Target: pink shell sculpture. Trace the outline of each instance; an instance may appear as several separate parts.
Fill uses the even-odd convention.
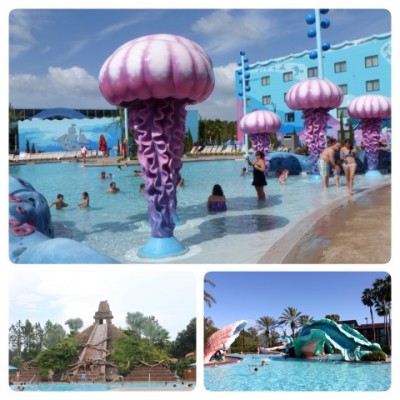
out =
[[[212,335],[208,338],[205,344],[204,351],[204,363],[208,363],[215,352],[223,348],[227,350],[240,333],[240,331],[244,329],[248,322],[244,320],[240,320],[229,325],[219,330]]]
[[[312,164],[312,171],[313,175],[318,175],[318,160],[321,153],[325,147],[325,136],[327,132],[328,121],[330,117],[329,110],[340,106],[343,100],[343,94],[339,86],[328,80],[318,79],[308,79],[300,82],[291,87],[287,93],[285,100],[289,108],[293,110],[302,110],[304,122],[304,132]]]
[[[255,151],[261,151],[265,154],[266,170],[268,170],[269,165],[268,156],[270,141],[270,133],[275,133],[281,128],[281,121],[278,115],[270,111],[264,110],[258,110],[247,114],[240,120],[239,126],[242,131],[249,134],[253,147]]]
[[[366,155],[368,172],[372,171],[377,172],[379,164],[379,143],[382,126],[382,118],[391,118],[391,100],[385,96],[373,94],[375,95],[365,95],[354,98],[349,104],[347,108],[349,116],[352,118],[362,120],[360,125],[362,132]]]
[[[176,186],[180,179],[181,157],[184,152],[184,137],[185,133],[186,105],[204,101],[211,93],[214,87],[213,65],[208,55],[198,44],[180,36],[165,34],[157,34],[138,38],[126,43],[119,48],[106,60],[99,73],[99,86],[101,92],[109,103],[122,107],[127,107],[129,111],[129,125],[135,132],[135,139],[138,144],[138,157],[141,164],[145,183],[145,194],[148,200],[151,236],[155,240],[139,250],[138,256],[156,258],[181,254],[186,251],[175,242],[167,241],[163,244],[155,239],[173,238],[173,231],[175,227],[177,202],[176,195]]]

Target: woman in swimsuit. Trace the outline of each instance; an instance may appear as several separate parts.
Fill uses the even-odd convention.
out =
[[[265,197],[264,187],[267,183],[265,176],[266,164],[264,158],[264,153],[260,151],[255,152],[255,157],[254,161],[250,162],[249,157],[247,157],[247,161],[249,166],[253,166],[253,180],[252,185],[255,186],[256,192],[257,192],[258,200],[265,200],[266,196]]]
[[[352,145],[350,140],[346,139],[344,142],[344,145],[341,149],[340,154],[340,158],[343,163],[342,165],[346,179],[349,196],[353,194],[353,190],[354,178],[356,171],[357,167],[356,158],[358,158],[358,153],[356,149]]]
[[[208,198],[207,207],[209,211],[226,211],[227,207],[226,206],[226,199],[223,192],[222,188],[219,184],[215,184],[213,188],[212,193]]]

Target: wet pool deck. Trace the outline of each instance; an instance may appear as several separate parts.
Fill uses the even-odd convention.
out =
[[[284,264],[319,263],[336,264],[346,264],[351,263],[374,264],[388,263],[391,258],[391,184],[387,185],[380,188],[351,196],[344,202],[339,205],[332,205],[330,210],[319,210],[317,215],[310,215],[309,221],[302,221],[301,225],[291,233],[294,238],[289,239],[286,248],[282,248],[282,242],[278,248],[271,248],[261,259],[260,263],[268,263],[278,262]],[[316,221],[312,225],[312,220]]]

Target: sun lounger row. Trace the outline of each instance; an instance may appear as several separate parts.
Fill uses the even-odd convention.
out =
[[[79,150],[77,151],[70,151],[52,152],[30,153],[21,153],[18,155],[9,154],[9,161],[19,161],[36,160],[40,161],[41,160],[54,160],[69,159],[73,159],[76,157],[81,158],[81,154]],[[96,150],[87,150],[86,158],[96,157],[98,155]]]
[[[232,155],[243,154],[244,152],[241,148],[241,146],[229,145],[225,146],[221,145],[209,145],[200,150],[198,146],[194,146],[190,152],[190,154],[195,155],[207,156],[220,155]]]

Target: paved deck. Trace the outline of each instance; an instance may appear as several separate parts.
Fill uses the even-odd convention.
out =
[[[312,263],[333,263],[345,264],[352,263],[375,264],[388,263],[391,258],[391,185],[369,192],[356,199],[349,198],[347,205],[338,208],[320,218],[315,224],[298,242],[281,262],[285,264]]]

